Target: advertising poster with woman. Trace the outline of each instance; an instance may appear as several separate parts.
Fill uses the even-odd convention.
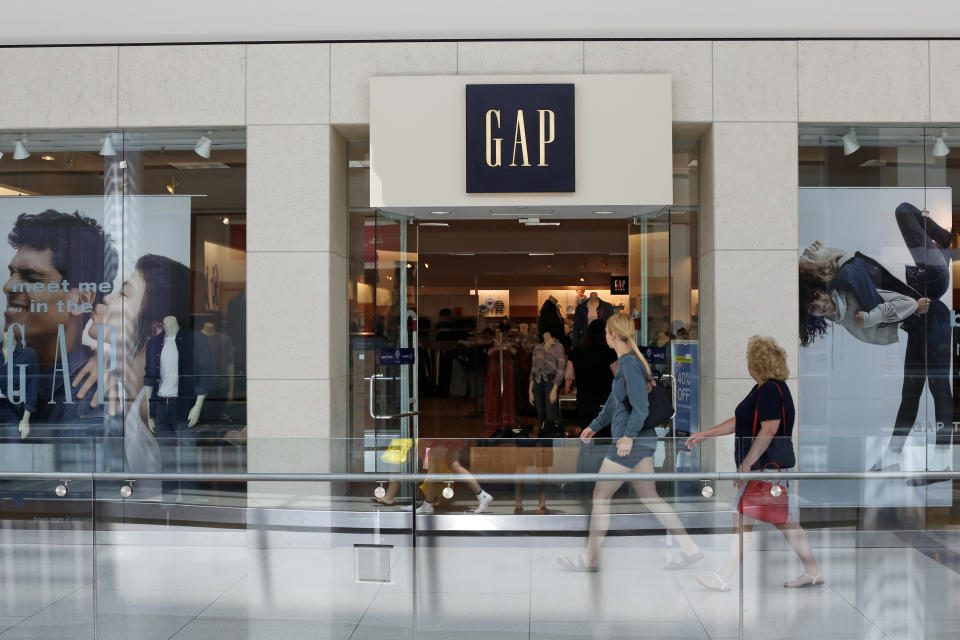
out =
[[[4,442],[21,446],[4,446],[4,468],[15,468],[24,461],[46,460],[50,469],[84,471],[95,463],[100,470],[136,469],[160,472],[160,449],[152,436],[158,428],[143,406],[148,345],[161,329],[165,318],[175,317],[181,326],[189,327],[191,298],[190,255],[191,239],[190,198],[182,196],[158,197],[133,196],[26,197],[0,198],[0,259],[8,271],[3,284],[4,312],[0,407]],[[111,438],[92,447],[93,439]]]
[[[938,470],[951,466],[951,436],[953,429],[953,291],[951,237],[952,214],[950,188],[801,188],[799,200],[799,281],[800,469],[805,471]],[[823,498],[831,503],[861,500],[861,504],[879,506],[938,502],[937,488],[899,481],[864,483],[861,488],[869,495],[849,495],[853,485]]]

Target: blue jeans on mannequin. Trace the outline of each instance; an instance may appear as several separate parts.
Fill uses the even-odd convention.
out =
[[[167,473],[194,473],[198,472],[196,439],[192,430],[187,425],[187,420],[179,418],[177,398],[159,398],[154,410],[154,422],[157,437],[161,450],[162,472]],[[185,495],[196,495],[197,482],[192,481],[182,482],[163,482],[164,498],[181,498]]]

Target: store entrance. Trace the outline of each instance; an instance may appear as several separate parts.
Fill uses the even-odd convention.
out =
[[[532,353],[541,340],[545,309],[553,309],[562,330],[558,338],[567,356],[582,341],[596,307],[607,313],[627,313],[633,318],[636,342],[673,392],[679,365],[690,379],[689,356],[695,356],[698,324],[694,212],[674,207],[631,218],[616,218],[599,211],[589,218],[572,218],[513,209],[479,219],[464,218],[438,210],[415,217],[371,210],[364,213],[362,230],[354,223],[351,257],[350,308],[351,408],[350,437],[364,446],[351,457],[352,470],[373,471],[416,470],[418,455],[384,455],[389,448],[412,447],[414,439],[462,441],[464,464],[482,473],[511,470],[485,467],[484,440],[502,438],[509,429],[526,436],[541,423],[529,394]],[[558,423],[563,435],[574,440],[583,426],[577,400],[577,379],[559,371]],[[576,449],[555,452],[552,468],[571,472],[577,470]],[[659,469],[674,470],[678,452],[663,450],[657,458]],[[683,427],[688,431],[699,407],[687,405]]]

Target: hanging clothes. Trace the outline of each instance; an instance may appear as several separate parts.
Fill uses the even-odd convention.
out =
[[[516,409],[518,415],[531,416],[535,416],[536,412],[534,407],[529,400],[529,386],[531,374],[532,362],[532,350],[526,348],[522,341],[518,346],[516,357],[516,367],[515,371]]]
[[[488,356],[485,402],[485,428],[491,434],[502,428],[510,428],[514,426],[516,414],[515,405],[515,375],[513,355],[508,351],[503,354],[503,383],[501,395],[500,372],[500,352],[495,352]]]

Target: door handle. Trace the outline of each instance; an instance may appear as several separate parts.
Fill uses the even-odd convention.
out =
[[[376,381],[387,380],[382,374],[376,373],[369,378],[369,390],[368,394],[369,402],[369,416],[375,420],[385,420],[406,418],[420,415],[420,411],[407,412],[390,415],[377,415],[374,406],[374,393]]]

